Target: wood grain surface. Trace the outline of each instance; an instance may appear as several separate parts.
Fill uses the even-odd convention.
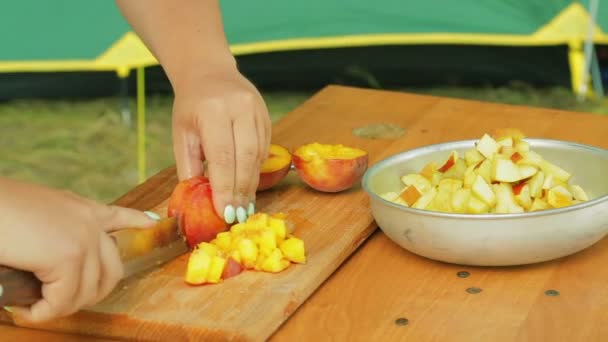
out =
[[[280,186],[258,197],[261,211],[285,211],[296,226],[296,233],[306,241],[309,258],[308,265],[294,267],[281,275],[247,273],[216,287],[187,288],[181,280],[186,258],[181,258],[159,269],[127,281],[100,305],[70,317],[36,327],[43,329],[113,337],[162,340],[236,339],[290,341],[384,341],[395,340],[428,341],[608,341],[608,271],[604,270],[608,259],[608,243],[604,240],[584,251],[563,259],[530,266],[502,268],[475,268],[444,264],[419,257],[398,247],[377,230],[369,212],[367,198],[360,188],[340,194],[320,194],[306,187],[292,175]],[[403,150],[444,141],[477,138],[497,127],[519,127],[532,137],[555,138],[608,147],[608,118],[595,115],[390,92],[332,86],[324,89],[277,124],[273,131],[273,141],[292,149],[300,144],[313,141],[354,145],[369,150],[371,163]],[[117,203],[140,209],[155,208],[161,212],[176,180],[174,168],[161,173],[119,199]],[[392,139],[364,139],[351,135],[353,129],[377,123],[397,125],[405,130],[403,137]],[[0,325],[2,336],[50,338],[62,335]],[[11,317],[3,312],[0,318],[8,323]],[[469,271],[469,277],[458,277],[460,271]]]

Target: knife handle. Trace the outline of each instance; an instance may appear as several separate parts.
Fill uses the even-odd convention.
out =
[[[33,273],[25,271],[18,270],[0,265],[0,308],[4,306],[28,306],[34,304],[42,297],[41,288],[42,285],[40,281]]]

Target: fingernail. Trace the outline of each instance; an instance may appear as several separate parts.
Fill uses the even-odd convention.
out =
[[[235,210],[233,206],[231,205],[229,205],[225,207],[224,212],[224,218],[226,223],[231,224],[235,221]]]
[[[249,216],[252,216],[255,212],[255,206],[253,202],[250,202],[250,203],[248,207],[248,212],[247,212]]]
[[[239,222],[240,223],[242,223],[246,221],[247,217],[247,213],[245,209],[242,207],[240,206],[237,208],[236,215]]]
[[[160,220],[160,216],[156,213],[151,211],[144,211],[144,215],[145,214],[152,219],[157,221]]]
[[[8,312],[11,313],[13,313],[12,309],[10,307],[6,306],[4,306],[3,309]]]

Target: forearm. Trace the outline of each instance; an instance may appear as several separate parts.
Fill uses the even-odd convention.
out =
[[[186,84],[202,74],[229,69],[236,69],[236,62],[230,51],[225,37],[219,4],[218,0],[115,0],[125,17],[138,35],[145,43],[162,65],[176,92],[180,89],[182,84]]]

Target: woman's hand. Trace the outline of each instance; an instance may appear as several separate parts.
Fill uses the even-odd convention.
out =
[[[206,160],[216,211],[223,216],[227,223],[242,222],[255,212],[255,197],[258,184],[260,167],[267,156],[270,143],[271,125],[267,109],[262,97],[253,85],[234,68],[229,68],[225,70],[209,73],[190,79],[176,87],[176,94],[173,112],[173,142],[178,174],[180,180],[203,174],[202,160]]]
[[[226,222],[242,221],[255,211],[255,192],[259,178],[259,169],[270,145],[270,121],[264,101],[254,86],[239,73],[236,61],[231,52],[224,31],[219,1],[182,0],[178,2],[162,0],[115,0],[130,25],[158,60],[172,85],[175,95],[173,115],[173,141],[178,175],[181,180],[202,174],[202,159],[207,161],[210,180],[214,195],[214,202],[217,213],[224,216]]]
[[[42,283],[42,299],[30,307],[12,307],[13,312],[30,321],[38,322],[72,314],[84,306],[95,304],[109,294],[123,275],[123,268],[115,243],[106,232],[127,227],[147,227],[155,222],[145,214],[131,209],[100,204],[71,193],[50,189],[42,186],[0,179],[0,264],[34,273]]]

